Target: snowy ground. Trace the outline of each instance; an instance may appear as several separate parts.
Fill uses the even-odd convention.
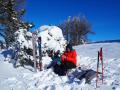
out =
[[[33,68],[27,67],[26,68],[20,67],[16,69],[13,67],[12,63],[7,62],[9,61],[4,61],[5,57],[1,54],[0,55],[0,90],[97,90],[120,90],[120,51],[120,43],[97,43],[95,44],[90,44],[82,45],[74,47],[76,50],[80,58],[80,63],[81,67],[83,66],[87,66],[87,68],[91,68],[95,70],[96,70],[97,56],[97,52],[101,46],[102,48],[103,46],[104,60],[104,69],[105,73],[104,78],[104,86],[103,84],[100,88],[96,88],[95,85],[95,80],[92,81],[92,84],[88,85],[89,84],[84,84],[84,79],[82,82],[76,79],[72,80],[68,79],[68,77],[66,76],[58,76],[52,72],[52,69],[42,71],[37,73],[33,72]],[[43,59],[47,59],[49,57],[47,57]]]

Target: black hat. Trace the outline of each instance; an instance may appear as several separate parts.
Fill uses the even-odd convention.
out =
[[[67,44],[66,49],[69,48],[71,52],[73,49],[71,44]]]

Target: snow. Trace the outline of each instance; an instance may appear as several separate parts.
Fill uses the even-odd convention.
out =
[[[46,69],[46,66],[51,62],[51,58],[46,55],[47,56],[42,57],[43,71],[36,70],[38,71],[34,73],[34,68],[27,66],[22,67],[14,68],[14,60],[10,59],[13,52],[12,48],[7,49],[5,50],[1,50],[0,53],[0,90],[120,90],[120,47],[120,43],[115,42],[107,43],[103,42],[105,43],[98,43],[79,45],[74,47],[74,48],[77,52],[77,66],[81,66],[82,69],[86,69],[86,68],[95,70],[96,72],[97,60],[97,54],[101,47],[103,48],[103,53],[104,73],[104,83],[98,88],[96,88],[96,84],[95,79],[93,79],[91,84],[85,84],[85,79],[81,80],[74,78],[68,78],[68,76],[59,76],[54,73],[52,69]],[[36,37],[41,37],[42,39],[42,50],[44,51],[48,50],[52,50],[56,52],[59,49],[61,53],[64,51],[66,45],[66,41],[63,36],[62,31],[61,29],[56,26],[51,26],[46,25],[42,26],[37,30],[35,35]],[[15,34],[16,38],[16,42],[19,42],[20,46],[20,48],[24,48],[24,47],[33,49],[32,42],[32,36],[33,34],[25,29],[20,28]],[[37,44],[37,38],[36,39],[36,46]]]
[[[16,40],[17,43],[18,41],[22,49],[23,47],[24,49],[24,45],[26,48],[33,48],[32,44],[32,40],[30,39],[31,40],[26,40],[26,36],[33,38],[32,37],[32,33],[31,32],[27,32],[27,30],[25,29],[19,29],[19,30],[15,32]]]
[[[34,34],[35,39],[36,47],[38,47],[38,43],[37,41],[38,39],[36,38],[41,37],[41,41],[42,51],[46,52],[48,50],[53,50],[55,52],[59,50],[61,53],[64,51],[66,45],[66,41],[63,36],[62,31],[59,27],[55,26],[52,26],[45,25],[41,26],[38,30],[35,30],[37,31],[33,33],[35,34],[30,33],[32,32],[29,32],[25,29],[20,28],[17,32],[15,32],[16,39],[16,43],[19,42],[20,46],[20,48],[24,49],[22,48],[26,47],[27,49],[30,48],[28,49],[33,49],[32,38],[32,37]]]
[[[46,69],[42,71],[37,71],[39,72],[35,73],[33,68],[28,67],[22,68],[24,67],[14,68],[12,64],[12,63],[8,61],[4,61],[5,59],[5,58],[2,52],[4,51],[1,51],[0,57],[0,90],[120,90],[120,50],[120,43],[115,42],[113,43],[102,43],[86,44],[73,47],[75,48],[79,57],[80,66],[83,68],[85,67],[94,69],[95,70],[96,70],[97,56],[97,51],[101,48],[99,47],[103,47],[103,52],[104,58],[103,56],[104,64],[104,84],[102,85],[98,88],[95,87],[95,80],[93,80],[91,84],[85,84],[85,80],[80,81],[77,79],[70,80],[67,76],[59,76],[55,74],[52,70],[53,69]],[[45,57],[43,57],[43,63],[48,64],[51,59],[47,56]]]
[[[41,42],[42,40],[42,47],[45,49],[46,48],[50,50],[52,50],[56,52],[56,51],[60,50],[60,52],[63,52],[64,50],[65,44],[66,46],[66,41],[63,36],[62,31],[61,29],[56,26],[49,26],[45,25],[43,26],[42,26],[38,29],[39,33],[38,32],[38,37],[41,37],[42,38]]]

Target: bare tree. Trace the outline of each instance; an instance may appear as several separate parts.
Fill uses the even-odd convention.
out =
[[[63,33],[68,42],[72,43],[74,45],[82,44],[84,42],[82,41],[87,41],[88,40],[87,36],[89,33],[93,34],[94,33],[91,28],[91,26],[87,19],[85,17],[81,17],[81,19],[79,16],[75,16],[71,18],[69,16],[68,20],[67,20],[58,26],[63,30]]]

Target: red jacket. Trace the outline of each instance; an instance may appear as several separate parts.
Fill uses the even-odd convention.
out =
[[[63,55],[67,57],[65,58],[62,57],[62,61],[64,64],[64,61],[69,61],[75,64],[76,66],[76,61],[77,55],[75,50],[68,52],[64,52]]]

